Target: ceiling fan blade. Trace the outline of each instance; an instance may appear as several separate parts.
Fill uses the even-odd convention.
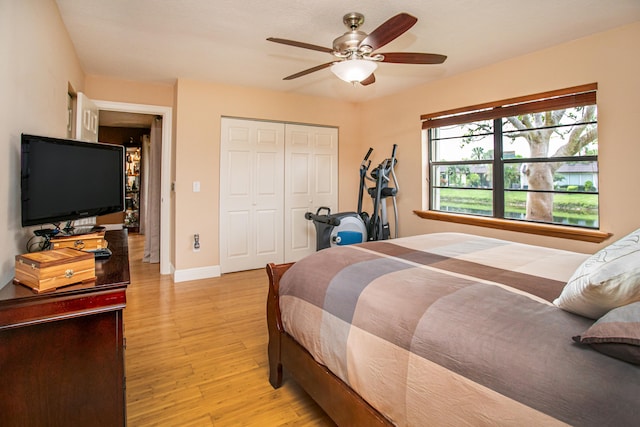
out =
[[[273,42],[292,46],[328,53],[333,53],[332,49],[307,43],[301,42],[285,39],[269,37],[265,40]]]
[[[417,22],[417,18],[405,13],[401,13],[386,21],[370,33],[360,44],[360,46],[370,46],[373,51],[389,43],[412,27]]]
[[[379,53],[385,57],[381,62],[393,63],[416,64],[442,64],[448,56],[444,55],[425,53],[395,52],[393,53]]]
[[[301,77],[314,72],[330,67],[335,61],[334,61],[327,63],[316,66],[308,69],[286,77],[282,80],[291,80],[296,78]]]
[[[375,82],[375,76],[373,72],[371,75],[364,80],[359,83],[364,86],[369,85]]]

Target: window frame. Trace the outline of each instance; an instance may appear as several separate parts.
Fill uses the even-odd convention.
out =
[[[525,232],[601,243],[611,235],[594,228],[504,218],[504,180],[503,167],[509,163],[536,162],[545,162],[552,158],[535,159],[529,158],[502,159],[500,155],[494,155],[492,160],[480,160],[432,162],[430,129],[451,125],[469,123],[484,120],[500,121],[506,117],[529,113],[534,113],[596,104],[597,83],[589,84],[498,101],[422,115],[422,130],[427,133],[427,143],[429,152],[427,156],[428,192],[429,210],[417,210],[413,212],[422,218],[431,219]],[[496,179],[492,179],[493,209],[492,216],[483,216],[460,213],[451,213],[432,209],[433,203],[433,185],[432,180],[434,168],[448,163],[481,164],[492,164],[494,177],[501,177],[496,187]],[[554,157],[556,161],[597,161],[597,154],[588,156]],[[494,139],[502,141],[502,126],[494,126]],[[498,149],[498,143],[494,141],[494,149]],[[501,145],[498,152],[502,153]],[[597,227],[601,226],[600,219]]]

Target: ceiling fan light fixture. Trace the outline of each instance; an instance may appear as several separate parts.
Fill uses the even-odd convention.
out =
[[[388,44],[407,31],[417,22],[417,18],[406,13],[399,13],[384,22],[368,34],[359,30],[360,26],[364,23],[364,15],[354,12],[343,16],[343,23],[350,30],[333,40],[333,48],[328,48],[298,41],[271,37],[266,39],[269,41],[330,54],[334,57],[333,61],[321,64],[286,77],[282,80],[292,80],[330,67],[332,72],[342,80],[354,84],[359,83],[364,86],[370,85],[376,81],[374,73],[379,62],[402,64],[441,64],[446,59],[445,55],[422,53],[410,53],[396,52],[376,53],[378,49]]]
[[[377,63],[373,61],[361,59],[350,59],[334,63],[331,67],[331,71],[339,78],[344,81],[351,83],[358,83],[363,81],[373,73],[377,67]]]

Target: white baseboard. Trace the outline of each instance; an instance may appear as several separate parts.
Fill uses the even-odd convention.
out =
[[[203,267],[180,270],[173,270],[173,279],[174,283],[182,282],[186,281],[204,279],[208,278],[221,277],[221,271],[219,266],[210,266],[208,267]]]

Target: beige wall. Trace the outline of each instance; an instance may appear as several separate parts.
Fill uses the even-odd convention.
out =
[[[138,104],[154,105],[172,107],[174,103],[174,83],[154,83],[133,81],[118,79],[106,76],[87,75],[85,79],[85,94],[90,98],[96,100]]]
[[[26,244],[31,234],[30,230],[22,229],[20,221],[20,133],[28,133],[59,137],[66,137],[67,115],[67,96],[69,84],[77,90],[83,90],[84,76],[72,44],[53,0],[1,0],[0,5],[0,92],[1,96],[0,119],[0,145],[6,155],[0,156],[0,207],[0,288],[13,277],[14,255],[26,252]]]
[[[175,268],[179,270],[219,265],[218,221],[219,201],[220,123],[223,116],[337,126],[339,130],[339,175],[341,187],[357,185],[357,170],[351,171],[349,159],[360,155],[359,125],[357,121],[358,107],[354,104],[326,98],[309,97],[256,89],[221,85],[188,80],[179,80],[177,85],[176,110],[175,166],[176,170],[175,219]],[[340,190],[339,201],[341,209],[352,209],[356,202],[349,199],[350,195]],[[194,232],[200,234],[201,250],[195,253],[191,250]],[[198,194],[192,191],[192,181],[201,181],[201,190]]]
[[[640,41],[640,22],[634,24],[489,66],[450,78],[434,82],[410,91],[367,103],[363,108],[362,140],[372,143],[376,149],[387,150],[393,142],[399,144],[397,173],[401,188],[399,195],[400,235],[408,235],[441,231],[460,231],[591,253],[640,226],[640,221],[636,215],[640,210],[636,172],[640,157],[640,147],[637,124],[640,113],[640,59],[638,48]],[[516,233],[421,219],[411,212],[421,208],[423,202],[422,153],[420,115],[502,99],[579,85],[598,82],[600,199],[601,230],[613,233],[614,237],[600,245]]]

